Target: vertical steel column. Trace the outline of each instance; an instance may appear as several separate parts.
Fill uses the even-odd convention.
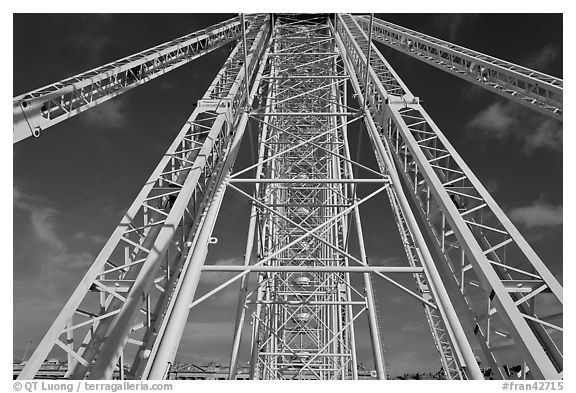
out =
[[[371,273],[363,273],[363,279],[368,312],[369,328],[372,345],[373,356],[378,379],[382,380],[386,380],[386,374],[384,358],[377,315],[375,306],[374,291],[372,285]],[[360,260],[368,266],[368,262],[365,248],[359,208],[356,206],[352,212],[357,232],[359,250],[360,252]],[[347,133],[347,128],[341,130],[344,144],[344,152],[347,159],[346,163],[348,178],[354,180],[354,171],[352,166]],[[349,186],[350,198],[356,201],[356,185],[351,183]],[[344,96],[345,106],[348,98]],[[344,125],[345,119],[341,118]],[[368,70],[365,77],[368,78]]]
[[[68,369],[65,375],[66,378],[70,377],[71,373],[73,369],[73,365],[75,361],[74,357],[72,355],[74,340],[74,336],[72,328],[73,324],[73,315],[69,320],[66,326],[67,330],[66,334],[67,342],[66,344],[71,351],[67,352],[67,359]],[[25,360],[23,357],[23,361]]]
[[[239,293],[236,315],[233,344],[228,379],[232,380],[236,378],[240,345],[246,313],[246,299],[248,287],[248,275],[242,277]],[[252,255],[258,215],[256,205],[252,203],[249,222],[247,240],[244,257],[244,265],[249,266]],[[264,157],[266,147],[265,142],[268,136],[267,127],[264,123],[259,139],[260,140],[259,151],[257,159],[259,164],[256,168],[255,174],[255,178],[258,179],[262,176],[263,167],[261,163]],[[270,43],[274,32],[272,32],[264,54],[261,61],[260,69],[256,78],[255,86],[260,84],[262,73],[268,61],[268,54],[271,48]],[[254,197],[257,198],[260,190],[260,183],[255,183]],[[268,92],[266,103],[267,107],[270,103],[270,95]],[[250,110],[249,106],[245,109]]]
[[[355,330],[353,324],[350,329],[350,338],[352,349],[351,353],[352,357],[352,379],[357,380],[358,378],[358,368],[356,348]],[[341,109],[342,110],[347,107],[348,102],[347,98],[348,96],[347,81],[344,81],[341,93],[338,98],[338,102]],[[345,148],[347,152],[349,146],[348,141],[348,132],[346,118],[342,116],[340,119],[341,123],[341,127],[340,128]],[[342,231],[343,241],[344,245],[348,246],[348,231],[346,229]],[[347,305],[347,323],[352,316],[353,312],[352,305]],[[352,186],[344,189],[346,198],[346,200],[350,198]],[[348,220],[350,220],[350,216],[344,216],[343,228],[349,228]],[[349,287],[347,287],[347,298],[351,300],[351,292]],[[350,282],[350,276],[347,272],[347,281]],[[349,263],[348,258],[345,258],[346,266]],[[334,46],[336,50],[336,45],[334,45]]]
[[[164,379],[170,365],[175,357],[184,329],[190,309],[190,303],[192,302],[208,250],[208,246],[212,231],[215,224],[226,189],[227,182],[238,152],[245,129],[249,119],[249,113],[245,110],[237,126],[232,124],[234,137],[228,149],[228,156],[220,173],[221,178],[219,188],[209,206],[204,224],[200,230],[198,240],[190,258],[190,267],[187,271],[164,333],[154,360],[153,360],[148,379]],[[247,98],[247,107],[250,108],[254,96],[258,89],[265,63],[265,59],[261,63],[249,96]],[[244,83],[249,84],[249,74],[245,74]]]
[[[372,348],[378,379],[386,380],[386,373],[378,320],[376,312],[374,294],[373,290],[371,273],[363,273],[363,278],[368,311],[368,315],[370,335],[372,343]],[[360,259],[364,264],[368,265],[360,216],[359,209],[356,205],[353,211],[354,220],[357,232],[360,255]],[[345,141],[345,148],[346,158],[351,159],[349,150],[348,139],[346,136]],[[354,184],[349,184],[351,196],[356,201],[356,190]],[[347,165],[350,179],[354,179],[352,165],[348,160]]]
[[[438,309],[434,309],[424,303],[424,310],[430,327],[431,333],[440,354],[440,359],[446,375],[446,379],[465,379],[462,368],[464,363],[458,346],[453,344],[455,342],[452,330],[450,326],[445,324],[443,316]],[[415,243],[414,238],[407,225],[406,220],[401,210],[395,193],[393,189],[389,187],[388,194],[396,220],[397,224],[406,252],[408,260],[411,266],[416,266],[416,261],[422,261],[421,253]],[[431,289],[429,284],[430,280],[425,274],[421,278],[419,274],[414,274],[417,286],[425,298],[427,294],[436,304],[435,293],[430,294]],[[426,284],[422,281],[426,278]],[[448,339],[442,339],[442,337],[446,338],[448,334]]]
[[[340,291],[349,276],[341,273],[315,272],[314,267],[340,265],[343,260],[331,246],[338,247],[344,219],[326,220],[338,212],[337,196],[346,188],[337,181],[323,182],[324,179],[339,179],[341,168],[331,156],[341,145],[334,102],[339,99],[335,94],[336,75],[331,74],[334,62],[333,41],[325,23],[325,17],[312,17],[308,20],[293,20],[289,17],[280,17],[275,27],[275,47],[271,77],[275,81],[272,93],[273,99],[265,111],[270,127],[269,148],[266,175],[269,181],[264,202],[273,213],[265,215],[263,235],[259,240],[263,255],[275,255],[269,262],[273,266],[292,265],[308,267],[311,271],[304,273],[269,273],[258,293],[257,307],[262,304],[261,315],[257,310],[255,327],[260,333],[253,335],[253,343],[262,338],[259,349],[253,345],[253,353],[259,350],[258,360],[253,358],[252,369],[261,370],[263,379],[303,378],[308,379],[327,379],[356,377],[356,370],[350,370],[350,363],[356,365],[351,342],[354,317],[346,318],[348,290]],[[276,178],[289,178],[293,183],[273,182]],[[313,142],[299,142],[312,138]],[[318,186],[312,186],[318,178]]]
[[[154,358],[152,361],[149,373],[145,379],[165,379],[170,365],[173,363],[184,329],[189,313],[189,305],[194,295],[200,277],[201,269],[207,255],[209,242],[226,188],[226,180],[220,182],[218,189],[213,198],[208,209],[204,223],[199,233],[198,240],[190,256],[190,265],[186,272],[172,311],[170,315],[163,335],[160,340],[158,349]]]

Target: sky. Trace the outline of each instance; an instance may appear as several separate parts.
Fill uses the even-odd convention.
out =
[[[13,357],[21,360],[29,340],[36,346],[148,177],[214,77],[229,52],[225,47],[48,130],[39,138],[29,138],[13,147],[13,295]],[[557,278],[562,282],[563,203],[562,198],[562,124],[386,47],[379,46],[381,52],[415,95],[419,97],[425,109]],[[13,95],[17,95],[195,31],[233,16],[229,14],[76,14],[14,14]],[[562,15],[378,14],[379,18],[562,78]],[[380,284],[376,287],[382,335],[392,374],[440,369],[420,305],[397,290]],[[209,361],[225,362],[229,355],[236,294],[231,287],[192,312],[177,359],[203,364]],[[368,259],[374,264],[402,264],[405,259],[387,201],[383,198],[368,203],[362,212]],[[209,252],[209,263],[234,264],[242,257],[247,228],[248,202],[228,191],[214,233],[220,240]],[[360,149],[360,161],[372,167],[376,166],[366,137]],[[203,277],[199,290],[201,294],[225,279],[225,275]],[[369,367],[371,363],[367,339],[359,339],[359,359]],[[237,163],[246,166],[249,158],[245,148]],[[366,333],[366,325],[361,323],[358,332]],[[350,150],[355,151],[355,136]]]

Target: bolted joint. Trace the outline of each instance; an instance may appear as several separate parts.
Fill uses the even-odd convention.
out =
[[[421,102],[419,102],[419,98],[408,94],[401,96],[389,95],[389,96],[385,98],[385,104],[388,105],[400,105],[406,107],[410,105],[417,105]]]
[[[221,99],[202,99],[197,101],[197,107],[204,112],[212,111],[218,114],[225,114],[230,120],[232,117],[232,100],[229,98]]]

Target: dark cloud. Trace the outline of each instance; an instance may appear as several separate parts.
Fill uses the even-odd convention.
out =
[[[459,38],[459,34],[466,28],[469,28],[473,22],[477,19],[478,15],[474,14],[446,14],[444,15],[437,15],[433,20],[433,24],[436,29],[449,41],[455,41]]]
[[[563,146],[562,139],[562,123],[524,108],[517,103],[497,101],[477,113],[467,124],[467,131],[472,138],[483,138],[489,140],[520,142],[523,153],[530,154],[537,150],[544,149],[561,152]]]
[[[161,81],[158,85],[158,90],[163,91],[170,91],[172,90],[176,87],[174,83],[173,82],[165,81]]]
[[[499,183],[497,180],[493,179],[487,179],[482,182],[487,191],[491,194],[495,194],[499,189]]]
[[[113,14],[98,14],[84,15],[80,14],[69,27],[70,31],[67,37],[66,45],[70,50],[80,53],[85,57],[85,61],[95,64],[100,64],[105,62],[106,58],[105,53],[114,45],[120,45],[122,44],[113,34],[109,27],[113,24],[115,19]]]
[[[539,50],[534,53],[529,57],[522,63],[523,66],[537,70],[545,69],[558,58],[561,54],[560,49],[554,44],[547,44]]]
[[[54,207],[45,199],[25,192],[18,186],[14,186],[13,190],[14,200],[14,208],[20,211],[27,219],[28,225],[24,226],[21,236],[25,235],[28,246],[26,253],[29,262],[38,274],[34,275],[27,274],[31,266],[27,265],[22,266],[16,265],[15,272],[22,281],[35,279],[40,275],[48,276],[56,278],[63,274],[65,276],[70,274],[77,275],[77,270],[84,271],[94,260],[93,256],[85,251],[75,252],[75,245],[67,236],[63,236],[61,229],[61,222],[64,214]],[[80,232],[71,237],[74,239],[96,241],[101,241],[103,236]],[[47,286],[49,290],[58,288],[56,283],[54,288]]]
[[[125,96],[120,97],[116,97],[89,110],[80,117],[85,124],[92,126],[97,126],[103,129],[114,129],[125,128],[129,121],[127,106],[127,100]]]
[[[20,187],[15,185],[13,188],[13,196],[14,208],[24,212],[27,217],[35,240],[44,243],[56,252],[63,252],[66,248],[64,243],[57,234],[55,228],[55,219],[59,212],[55,208],[45,205],[45,201],[38,197],[33,196],[23,191]]]

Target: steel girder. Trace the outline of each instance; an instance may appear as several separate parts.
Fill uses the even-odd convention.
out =
[[[43,130],[121,94],[211,52],[240,37],[242,26],[238,17],[226,21],[110,63],[13,98],[13,138],[15,143],[31,136],[38,137]]]
[[[378,42],[461,78],[561,121],[563,117],[563,80],[540,72],[438,39],[376,18],[373,24],[373,39]],[[369,18],[365,16],[358,16],[354,18],[367,35],[369,31]]]
[[[20,374],[19,379],[31,379],[52,350],[59,347],[68,354],[68,378],[110,378],[115,367],[126,364],[130,369],[129,377],[146,378],[151,366],[151,360],[158,361],[157,351],[163,339],[162,330],[166,328],[169,316],[194,250],[202,245],[196,244],[204,226],[206,212],[222,183],[221,172],[230,165],[230,150],[234,132],[241,133],[239,108],[245,105],[247,98],[243,87],[247,79],[244,73],[242,43],[238,43],[206,94],[202,105],[198,105],[127,212],[122,220]],[[256,16],[247,32],[246,40],[250,50],[248,71],[253,75],[269,32],[268,16]]]
[[[495,377],[505,377],[502,358],[497,351],[514,350],[518,360],[525,361],[533,378],[557,379],[562,377],[562,332],[561,321],[551,324],[543,313],[550,312],[561,317],[562,301],[562,287],[488,193],[406,87],[376,49],[372,47],[370,76],[367,88],[363,86],[375,124],[390,156],[394,159],[422,218],[424,228],[433,237],[437,252],[437,263],[445,266],[462,293],[472,325],[467,333],[477,337],[486,359],[491,365]],[[366,69],[368,38],[351,16],[343,15],[338,17],[337,30],[347,49],[349,61],[359,75]],[[551,310],[536,310],[538,304],[546,303]]]
[[[436,347],[440,355],[440,359],[445,378],[449,380],[458,380],[465,379],[465,373],[463,373],[461,356],[453,346],[453,339],[448,328],[445,325],[443,317],[437,308],[433,308],[425,303],[423,305],[428,324]],[[419,249],[405,217],[400,206],[397,195],[392,188],[388,188],[388,195],[394,214],[398,228],[409,264],[414,267],[422,265]],[[424,298],[430,302],[435,303],[434,296],[424,272],[414,273],[414,278],[418,289]]]
[[[344,149],[339,122],[346,121],[338,115],[346,110],[337,106],[342,80],[321,77],[337,76],[333,39],[324,19],[300,21],[278,16],[274,30],[274,45],[270,60],[270,81],[268,85],[268,97],[264,113],[264,128],[258,172],[267,182],[256,180],[259,184],[257,199],[264,207],[255,206],[259,263],[268,258],[265,265],[273,268],[302,268],[295,272],[268,272],[260,274],[252,314],[254,329],[252,375],[254,379],[347,379],[356,377],[356,356],[353,337],[354,321],[369,308],[375,322],[374,303],[369,305],[366,297],[351,287],[346,257],[337,253],[338,249],[346,250],[346,207],[351,205],[345,183],[339,178],[350,179],[345,172],[340,158],[333,153],[343,153]],[[322,270],[344,268],[341,273]],[[383,364],[380,373],[384,377]]]

